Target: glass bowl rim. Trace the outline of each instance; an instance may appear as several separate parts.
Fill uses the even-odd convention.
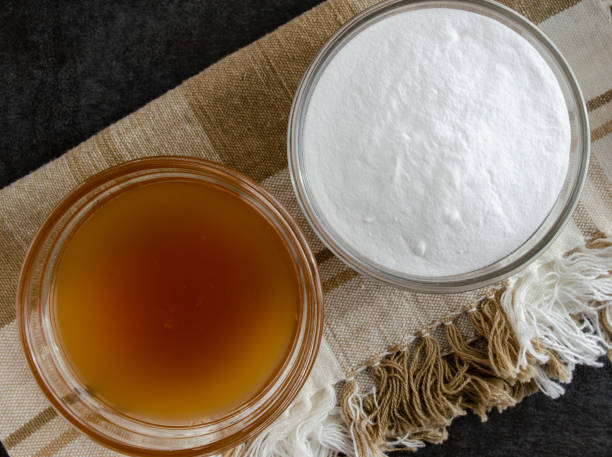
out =
[[[400,289],[426,293],[457,293],[476,289],[494,284],[524,269],[552,244],[561,232],[577,203],[586,178],[590,152],[590,136],[587,112],[583,96],[573,71],[555,44],[534,24],[526,18],[503,4],[488,0],[384,0],[359,13],[344,24],[325,42],[310,62],[299,83],[292,102],[287,129],[287,158],[293,189],[303,213],[315,233],[329,250],[351,268],[359,273]],[[489,265],[477,270],[456,275],[427,277],[405,274],[387,269],[361,256],[330,229],[327,223],[323,222],[309,196],[301,165],[303,151],[299,144],[301,123],[307,110],[307,102],[316,85],[315,79],[324,71],[327,63],[333,59],[333,52],[351,39],[351,34],[361,27],[365,27],[382,15],[390,14],[396,9],[409,6],[428,8],[447,8],[460,9],[481,8],[501,16],[526,30],[538,43],[548,50],[566,79],[578,112],[577,126],[581,136],[579,165],[575,181],[559,215],[545,233],[541,234],[537,243],[507,265],[502,264],[531,242],[549,220],[550,214],[539,228],[513,252]],[[553,210],[560,202],[556,201]]]
[[[19,276],[16,300],[17,325],[22,349],[29,367],[39,387],[55,409],[73,426],[98,443],[125,454],[137,456],[159,456],[164,455],[199,456],[227,450],[256,435],[273,422],[288,407],[304,385],[314,365],[320,346],[323,328],[323,293],[315,257],[303,233],[294,219],[279,201],[262,186],[239,172],[209,160],[180,156],[154,156],[130,160],[103,170],[90,176],[63,196],[47,216],[35,234],[24,257]],[[64,403],[53,386],[48,382],[38,349],[30,334],[29,327],[33,313],[41,313],[41,299],[37,300],[35,312],[27,309],[31,305],[27,289],[34,280],[31,276],[44,242],[48,240],[52,230],[75,204],[88,197],[92,200],[97,196],[91,194],[105,184],[140,171],[145,176],[164,169],[170,172],[180,171],[216,178],[245,193],[254,201],[264,206],[268,213],[257,210],[269,223],[280,224],[290,237],[282,236],[289,249],[292,260],[301,273],[298,280],[302,294],[300,305],[304,310],[290,349],[277,373],[263,388],[266,394],[271,393],[267,403],[261,404],[249,413],[253,419],[243,428],[216,441],[209,442],[199,446],[180,448],[156,448],[125,443],[115,436],[110,436],[92,427],[87,418],[78,417]],[[184,430],[198,428],[186,426],[170,426],[147,424],[159,430]],[[224,416],[222,420],[251,406],[248,401]],[[121,426],[105,418],[111,425],[123,430]],[[176,443],[180,443],[181,436],[173,437]],[[60,225],[60,230],[67,226],[65,222]],[[37,284],[36,290],[40,291],[42,286]]]

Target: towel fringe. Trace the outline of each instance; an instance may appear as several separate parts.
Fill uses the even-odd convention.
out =
[[[372,364],[370,372],[375,384],[374,393],[360,395],[354,379],[344,384],[341,405],[345,420],[356,436],[355,455],[360,456],[380,456],[382,451],[401,447],[414,451],[426,443],[438,443],[446,440],[448,427],[454,418],[471,411],[485,421],[488,413],[494,408],[500,411],[512,406],[539,390],[555,399],[565,391],[562,384],[570,382],[576,364],[601,366],[600,357],[606,353],[612,359],[612,241],[601,233],[582,246],[553,261],[529,269],[519,277],[508,281],[466,315],[478,338],[468,342],[454,322],[444,322],[444,335],[451,352],[443,356],[439,340],[426,334],[420,335],[409,348],[395,351]]]

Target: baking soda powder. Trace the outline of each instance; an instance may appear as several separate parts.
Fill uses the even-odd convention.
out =
[[[413,275],[440,276],[464,273],[484,267],[510,254],[532,235],[553,207],[564,182],[569,162],[570,128],[566,104],[555,75],[537,51],[517,33],[493,19],[465,11],[443,8],[400,13],[369,26],[346,44],[329,62],[316,86],[308,106],[303,131],[304,170],[308,180],[310,196],[321,215],[344,242],[366,258],[386,268]]]

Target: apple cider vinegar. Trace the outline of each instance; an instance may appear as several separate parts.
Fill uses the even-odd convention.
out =
[[[73,230],[55,265],[50,297],[54,328],[71,369],[92,395],[125,414],[143,421],[170,424],[192,424],[230,411],[259,393],[279,370],[294,341],[298,322],[300,290],[296,269],[286,243],[268,220],[236,194],[210,183],[194,179],[168,178],[129,187],[100,204]]]

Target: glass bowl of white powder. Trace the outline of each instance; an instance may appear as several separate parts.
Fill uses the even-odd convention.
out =
[[[492,284],[524,268],[549,246],[564,226],[576,204],[586,175],[589,153],[589,133],[585,104],[575,77],[559,51],[535,25],[503,5],[486,1],[392,1],[383,2],[361,13],[338,30],[319,51],[305,73],[295,95],[289,120],[288,137],[289,168],[299,204],[314,230],[332,252],[357,271],[402,288],[435,293],[464,291]]]

